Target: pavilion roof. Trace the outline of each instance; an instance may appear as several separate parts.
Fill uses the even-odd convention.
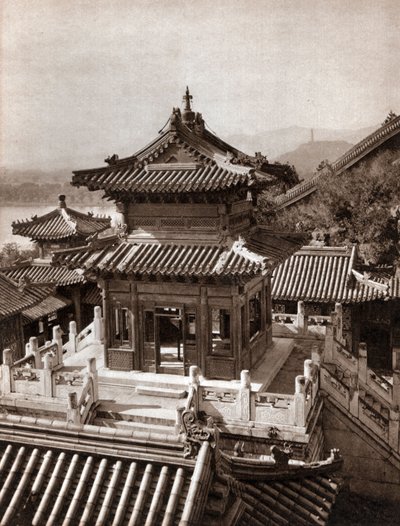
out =
[[[35,260],[33,261],[27,261],[5,268],[0,269],[0,272],[12,280],[17,283],[21,280],[24,280],[33,284],[50,284],[58,286],[66,286],[86,282],[84,276],[73,269],[69,269],[65,267],[57,267],[51,266],[50,261],[44,260],[39,261]]]
[[[304,242],[304,236],[294,235],[275,234],[266,229],[258,228],[247,237],[217,245],[195,244],[127,242],[114,237],[95,242],[85,247],[56,251],[53,256],[53,264],[66,266],[70,268],[79,268],[86,272],[92,272],[96,274],[110,274],[146,277],[155,276],[175,278],[229,278],[247,280],[272,268],[289,256]]]
[[[272,298],[276,301],[307,301],[331,303],[333,302],[354,303],[399,297],[400,288],[397,278],[387,276],[382,272],[364,272],[358,268],[356,247],[330,247],[304,246],[274,270],[272,278]]]
[[[19,313],[26,309],[31,307],[40,302],[51,293],[53,287],[18,287],[18,284],[6,276],[0,273],[0,319],[8,317]]]
[[[23,319],[25,323],[29,323],[49,315],[50,314],[62,309],[72,304],[72,301],[60,295],[50,294],[38,303],[22,311]]]
[[[35,216],[29,219],[13,222],[12,227],[13,234],[31,238],[32,240],[39,241],[43,240],[54,241],[77,237],[82,237],[86,238],[93,234],[98,233],[110,227],[110,218],[106,217],[98,217],[91,214],[85,214],[67,207],[65,201],[65,196],[61,195],[60,200],[59,207],[44,215],[39,217]]]
[[[115,154],[106,160],[107,166],[86,170],[74,171],[72,184],[76,186],[87,186],[89,190],[104,190],[107,195],[130,193],[144,194],[157,193],[169,194],[226,191],[241,186],[256,188],[263,188],[280,179],[293,184],[299,180],[292,168],[286,165],[269,163],[259,152],[252,156],[247,155],[222,140],[205,128],[205,123],[201,114],[192,112],[189,103],[189,110],[182,113],[175,108],[164,130],[149,144],[130,157],[120,159]],[[167,152],[178,147],[182,154],[180,159],[168,159]]]

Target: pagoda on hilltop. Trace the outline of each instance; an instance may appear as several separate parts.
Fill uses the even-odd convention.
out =
[[[105,326],[105,365],[111,369],[148,371],[157,373],[188,374],[189,365],[199,365],[207,378],[226,379],[239,378],[241,370],[253,368],[266,357],[272,338],[270,277],[274,268],[299,248],[305,242],[302,235],[278,233],[257,224],[255,216],[257,199],[261,192],[293,185],[298,181],[295,171],[286,165],[272,164],[259,152],[252,156],[246,155],[217,137],[207,129],[202,114],[192,111],[192,97],[187,89],[183,99],[183,110],[174,108],[166,126],[151,143],[128,158],[120,159],[114,154],[105,160],[107,166],[74,172],[72,185],[85,186],[91,191],[102,190],[107,198],[116,202],[115,235],[101,239],[93,239],[88,245],[59,251],[54,254],[53,264],[82,270],[86,278],[95,280],[102,291]]]
[[[41,216],[34,215],[31,219],[22,220],[18,220],[12,223],[12,234],[29,238],[38,245],[40,257],[43,258],[50,255],[53,250],[68,247],[81,245],[86,239],[92,235],[103,231],[110,227],[110,218],[106,217],[99,217],[95,216],[91,213],[85,214],[67,207],[65,195],[59,195],[59,202],[58,207],[46,214]]]

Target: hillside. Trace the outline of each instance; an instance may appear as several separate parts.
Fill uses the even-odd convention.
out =
[[[277,159],[287,152],[292,152],[301,145],[309,142],[311,137],[311,129],[306,127],[292,126],[291,127],[267,131],[252,135],[238,134],[223,138],[229,142],[229,143],[247,153],[251,154],[256,151],[260,151],[272,161]],[[351,144],[355,144],[379,127],[379,125],[375,126],[353,130],[343,129],[313,129],[314,142],[331,141],[344,141]]]
[[[314,142],[309,142],[301,145],[294,150],[277,157],[276,160],[282,163],[287,163],[295,166],[297,172],[301,178],[308,179],[313,173],[322,160],[334,161],[352,147],[351,143],[344,141],[318,141]]]

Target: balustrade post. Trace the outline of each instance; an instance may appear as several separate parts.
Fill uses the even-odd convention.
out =
[[[63,350],[62,335],[63,333],[61,327],[58,325],[53,327],[53,338],[52,342],[57,344],[57,359],[55,364],[53,365],[62,365],[63,363]]]
[[[31,351],[30,344],[29,342],[25,344],[25,356],[28,356],[32,354]]]
[[[306,359],[304,362],[304,375],[306,379],[311,380],[312,380],[313,375],[314,367],[313,361],[310,359]]]
[[[193,393],[193,399],[194,409],[196,413],[197,414],[199,410],[200,398],[199,388],[200,386],[200,370],[198,366],[190,366],[189,369],[189,386],[193,388],[194,392]]]
[[[400,369],[395,369],[397,370],[393,370],[393,376],[392,397],[392,402],[391,407],[395,410],[400,411]]]
[[[343,309],[342,304],[336,302],[335,306],[336,320],[337,334],[337,338],[342,344],[343,342]]]
[[[101,308],[100,306],[95,306],[94,309],[94,318],[93,322],[94,332],[93,336],[95,345],[96,344],[100,344],[102,342],[104,334],[103,326],[103,322]]]
[[[249,370],[242,370],[240,374],[240,381],[241,379],[239,398],[240,398],[239,415],[238,415],[241,420],[247,422],[251,420],[251,379]]]
[[[358,372],[359,380],[365,384],[366,386],[367,382],[367,347],[366,343],[360,343],[358,349]]]
[[[354,416],[358,418],[359,416],[359,402],[358,379],[358,373],[353,371],[350,375],[350,386],[349,393],[350,397],[349,402],[349,407],[350,413]]]
[[[93,357],[87,360],[87,372],[88,376],[92,378],[93,384],[93,397],[95,402],[99,399],[98,392],[98,373],[96,363],[96,359]]]
[[[30,337],[29,342],[30,350],[32,355],[34,356],[35,368],[38,369],[42,368],[41,358],[38,345],[38,341],[37,337]]]
[[[13,363],[13,355],[11,349],[4,349],[3,352],[3,363],[1,367],[1,378],[2,394],[5,395],[11,393],[11,370]]]
[[[296,376],[295,382],[294,409],[294,425],[296,426],[305,427],[305,398],[306,380],[305,376],[298,375],[300,376]]]
[[[43,396],[49,397],[53,397],[52,380],[52,368],[53,362],[52,357],[49,353],[45,353],[43,360],[43,369],[41,372],[41,391]]]
[[[80,424],[80,417],[78,404],[77,393],[75,392],[70,392],[69,394],[68,392],[67,405],[67,422],[70,423],[76,424]]]
[[[308,329],[308,322],[307,317],[305,314],[305,306],[303,301],[298,301],[297,306],[297,326],[300,332],[301,333],[303,334],[307,333]]]
[[[69,342],[72,355],[73,354],[77,352],[77,326],[76,321],[73,320],[69,322]]]
[[[333,326],[331,325],[327,325],[326,327],[325,344],[323,360],[326,363],[333,363],[333,348],[334,344],[333,337]]]
[[[314,364],[319,367],[321,363],[322,351],[319,347],[318,345],[314,344],[311,348],[311,359]]]

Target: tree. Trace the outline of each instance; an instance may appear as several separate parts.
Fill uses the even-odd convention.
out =
[[[289,230],[297,229],[310,233],[317,231],[329,236],[331,245],[340,245],[354,243],[359,245],[360,253],[366,263],[396,263],[400,258],[399,244],[400,196],[400,156],[398,152],[386,151],[340,175],[332,174],[321,176],[318,182],[318,190],[309,201],[274,213],[264,210],[270,222],[277,228]]]
[[[0,251],[0,267],[5,267],[10,266],[19,261],[28,259],[33,258],[38,256],[38,249],[36,245],[33,249],[24,249],[19,246],[16,242],[12,242],[10,243],[5,243],[2,247]]]

